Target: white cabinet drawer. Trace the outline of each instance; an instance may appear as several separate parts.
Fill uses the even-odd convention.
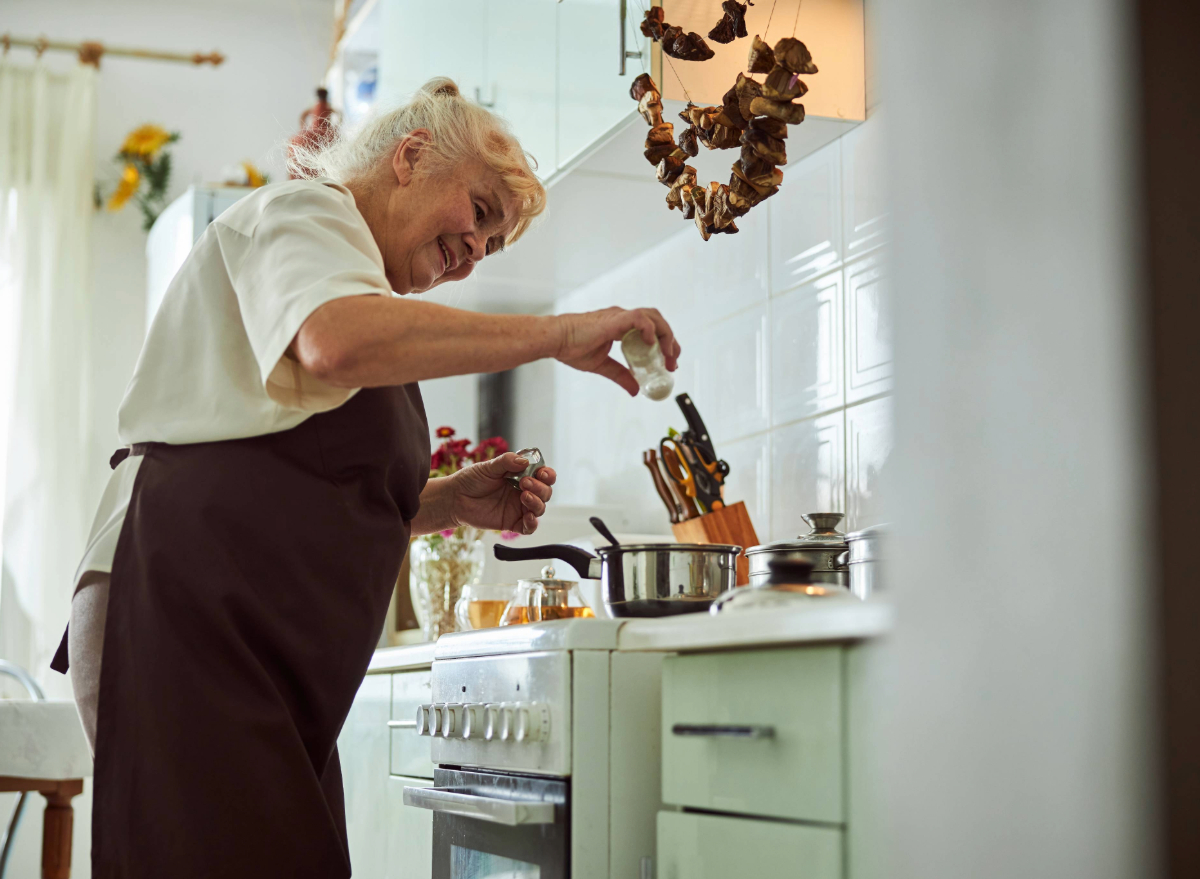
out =
[[[833,647],[748,651],[676,656],[663,661],[663,801],[715,811],[837,823],[844,822],[843,771],[843,648]]]
[[[404,726],[390,728],[390,774],[432,779],[434,766],[431,757],[431,738],[418,735],[412,724],[418,705],[431,703],[431,672],[426,669],[414,671],[400,672],[392,674],[391,720]]]
[[[657,826],[657,879],[729,879],[733,877],[787,877],[791,879],[842,879],[842,834],[840,830],[749,819],[683,813],[659,812]]]

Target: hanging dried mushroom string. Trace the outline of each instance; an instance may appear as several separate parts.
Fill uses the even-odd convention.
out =
[[[657,167],[657,179],[670,188],[666,199],[669,209],[680,209],[685,219],[694,219],[704,241],[716,233],[734,234],[739,230],[734,220],[777,192],[784,176],[778,166],[786,163],[787,126],[799,124],[805,119],[804,105],[794,102],[809,90],[799,76],[819,72],[805,44],[793,37],[783,38],[772,48],[756,34],[749,50],[747,65],[748,72],[767,74],[761,83],[741,73],[718,107],[696,107],[690,101],[679,117],[689,126],[673,141],[673,124],[662,120],[661,92],[646,72],[636,78],[629,91],[645,121],[651,126],[645,145],[645,158]],[[728,184],[712,182],[706,187],[697,184],[696,169],[684,160],[698,154],[698,143],[709,149],[742,148]],[[712,31],[717,32],[726,22],[735,36],[744,30],[745,5],[729,0],[722,4],[727,16]],[[667,54],[667,31],[683,31],[665,24],[661,6],[648,11],[641,29],[649,37],[657,27]]]

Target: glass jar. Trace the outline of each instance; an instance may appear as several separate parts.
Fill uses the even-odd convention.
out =
[[[576,581],[556,579],[553,565],[542,568],[540,579],[523,579],[518,581],[516,593],[506,608],[500,625],[504,626],[563,619],[592,618],[596,615],[583,599]]]
[[[459,632],[500,626],[506,609],[516,591],[516,584],[468,584],[463,587],[461,596],[456,603],[455,614]]]
[[[622,338],[622,352],[639,387],[642,394],[652,400],[659,401],[665,400],[674,388],[674,379],[671,373],[667,371],[664,357],[658,339],[651,345],[646,344],[639,329],[631,329]]]
[[[435,640],[442,634],[458,630],[455,609],[465,586],[479,583],[485,559],[484,543],[479,529],[464,526],[457,529],[414,538],[410,547],[410,591],[415,612],[421,625],[424,638],[429,641]]]

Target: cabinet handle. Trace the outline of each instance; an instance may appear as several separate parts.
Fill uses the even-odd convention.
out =
[[[475,102],[482,107],[490,109],[495,107],[496,103],[496,90],[493,84],[492,91],[492,100],[489,102],[483,100],[481,87],[477,86],[474,88]]]
[[[389,729],[415,729],[417,724],[415,720],[390,720],[386,723]]]
[[[627,10],[627,0],[620,0],[619,5],[619,21],[620,27],[619,50],[619,76],[626,76],[626,60],[630,58],[642,58],[643,54],[641,50],[637,51],[627,51],[626,42]]]
[[[690,737],[707,737],[750,738],[754,739],[771,738],[775,737],[775,727],[768,725],[738,725],[716,724],[675,724],[672,728],[672,733],[677,736]]]

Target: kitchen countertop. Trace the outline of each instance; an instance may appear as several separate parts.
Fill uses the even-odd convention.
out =
[[[791,612],[750,610],[719,615],[698,614],[652,619],[611,619],[565,620],[444,635],[438,642],[377,649],[368,670],[373,673],[430,667],[432,660],[568,649],[633,651],[640,652],[683,652],[834,641],[854,641],[881,636],[890,630],[895,615],[892,606],[884,602],[821,601]]]

